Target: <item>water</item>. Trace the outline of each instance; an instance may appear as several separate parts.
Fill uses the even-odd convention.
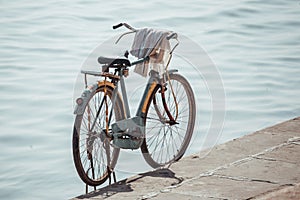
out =
[[[226,116],[222,135],[217,142],[221,143],[236,138],[262,128],[300,115],[299,69],[300,57],[300,1],[279,0],[268,2],[250,0],[244,1],[232,0],[224,2],[192,1],[177,2],[169,1],[145,1],[141,3],[137,0],[128,2],[120,1],[36,1],[28,0],[26,1],[1,1],[0,6],[0,80],[0,125],[1,129],[0,138],[0,199],[66,199],[84,193],[84,186],[77,176],[72,160],[71,139],[73,119],[73,89],[77,75],[83,61],[97,45],[114,35],[111,26],[119,22],[128,22],[137,27],[158,27],[177,31],[187,36],[204,48],[217,66],[222,77],[226,94]],[[124,151],[121,156],[117,174],[120,179],[132,175],[128,169],[134,169],[133,173],[149,170],[143,162],[139,153]],[[206,129],[210,117],[207,108],[199,102],[198,105],[201,110],[200,125]],[[197,152],[200,139],[196,137],[188,153]],[[203,99],[210,100],[204,94]]]

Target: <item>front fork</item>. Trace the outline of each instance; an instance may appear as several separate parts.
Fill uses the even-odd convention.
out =
[[[164,109],[169,119],[170,120],[168,120],[164,122],[171,124],[169,125],[179,124],[176,122],[176,118],[175,120],[169,110],[168,106],[166,102],[165,95],[165,87],[163,84],[161,87],[161,91],[160,91],[162,99]],[[153,103],[156,104],[156,99],[154,98],[155,100],[154,99]],[[173,96],[173,97],[176,102],[176,96]]]
[[[161,79],[158,72],[152,70],[151,72],[150,70],[150,78],[148,82],[145,90],[140,104],[136,115],[138,116],[145,117],[146,115],[148,102],[152,100],[151,96],[156,87],[159,85],[161,89],[159,92],[161,95],[164,110],[168,116],[169,120],[166,119],[160,111],[157,105],[156,97],[154,95],[153,101],[154,107],[159,118],[162,123],[168,123],[171,125],[178,124],[170,112],[169,108],[166,102],[165,93],[166,87],[165,89],[166,81],[164,80],[168,80],[168,77],[165,73]],[[166,73],[172,73],[177,72],[177,70],[173,70],[168,72]],[[172,98],[176,98],[175,96]]]

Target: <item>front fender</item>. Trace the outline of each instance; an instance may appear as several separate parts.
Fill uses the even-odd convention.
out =
[[[164,80],[167,80],[168,78],[168,74],[173,74],[179,71],[176,69],[170,69],[172,70],[168,70],[166,74],[165,72],[163,75]]]
[[[83,100],[81,104],[80,105],[76,104],[74,111],[74,114],[77,115],[82,115],[84,112],[85,108],[88,103],[90,99],[97,89],[105,85],[112,88],[112,90],[115,86],[110,82],[106,81],[99,81],[99,82],[91,86],[90,86],[83,91],[80,97]]]

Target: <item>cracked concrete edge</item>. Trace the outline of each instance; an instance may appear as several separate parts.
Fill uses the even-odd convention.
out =
[[[267,192],[260,194],[249,199],[247,200],[279,200],[286,199],[284,200],[291,199],[295,199],[299,197],[300,195],[300,183],[296,183],[298,184],[290,184],[282,185],[279,187],[275,189],[267,191]]]

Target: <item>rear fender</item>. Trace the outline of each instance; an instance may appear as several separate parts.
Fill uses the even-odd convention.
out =
[[[111,87],[113,90],[115,86],[110,82],[106,81],[99,81],[99,82],[91,86],[88,86],[82,93],[80,97],[82,99],[82,103],[79,105],[80,104],[76,104],[74,111],[74,114],[77,115],[82,115],[84,112],[85,108],[88,103],[90,99],[96,91],[97,89],[106,85],[107,87]]]

